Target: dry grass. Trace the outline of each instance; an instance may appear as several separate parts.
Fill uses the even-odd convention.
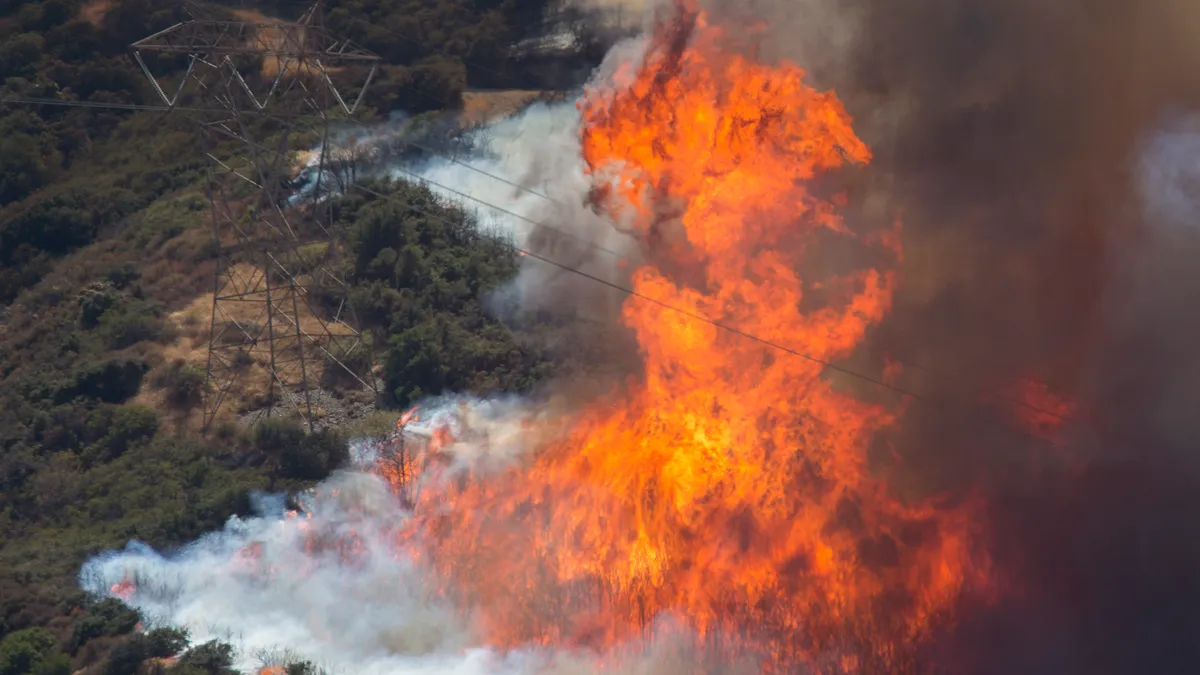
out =
[[[112,6],[114,0],[90,0],[80,9],[80,18],[98,27]]]
[[[513,113],[543,94],[543,92],[536,90],[503,90],[499,91],[469,91],[463,93],[463,108],[460,119],[467,124],[476,124],[489,122]]]
[[[260,24],[279,23],[285,22],[281,19],[268,16],[257,9],[250,8],[234,9],[233,14],[241,21]]]
[[[196,296],[189,304],[167,316],[167,321],[175,336],[174,340],[157,348],[150,358],[162,368],[177,363],[191,364],[202,369],[207,367],[209,339],[213,316],[213,292]],[[250,361],[237,372],[223,401],[216,422],[235,419],[248,412],[265,407],[270,381],[270,347],[264,340],[246,349]],[[301,300],[297,305],[297,322],[304,335],[304,353],[309,382],[315,384],[322,380],[328,362],[318,346],[330,348],[326,333],[337,338],[352,338],[353,330],[345,324],[323,323]],[[222,302],[216,320],[230,323],[226,335],[240,339],[242,335],[232,323],[244,325],[261,325],[265,320],[264,304],[248,302]],[[260,268],[240,263],[231,273],[246,284],[245,289],[252,292],[265,293],[265,278]],[[172,413],[168,415],[177,430],[197,430],[202,422],[201,409]],[[135,402],[166,412],[170,410],[165,399],[165,392],[144,385]],[[299,368],[293,365],[282,372],[285,383],[295,385],[299,375]],[[294,331],[296,326],[283,322],[285,330]],[[300,276],[298,282],[308,281]]]
[[[232,12],[240,21],[260,25],[259,32],[259,37],[270,49],[281,50],[284,45],[283,33],[275,25],[289,23],[282,19],[269,16],[256,9],[239,9]],[[275,57],[269,57],[264,59],[261,73],[263,77],[272,79],[279,75],[286,65],[286,75],[295,75],[300,72],[304,72],[308,74],[319,74],[318,70],[308,64],[300,64]],[[326,65],[324,70],[330,74],[340,71],[339,67]]]

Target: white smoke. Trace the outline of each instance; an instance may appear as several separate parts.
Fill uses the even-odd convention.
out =
[[[152,621],[189,629],[193,644],[230,637],[242,656],[238,666],[246,671],[262,665],[253,662],[253,654],[283,649],[332,668],[351,667],[369,672],[419,670],[427,659],[467,648],[470,640],[469,617],[461,617],[429,595],[426,574],[412,558],[398,554],[389,543],[389,532],[408,517],[380,478],[361,472],[340,472],[300,501],[311,518],[270,509],[251,519],[231,518],[222,531],[206,536],[173,555],[162,555],[135,541],[122,552],[102,556],[87,563],[80,575],[86,590],[105,595],[128,579],[135,587],[127,601]],[[306,551],[310,534],[334,542],[359,542],[361,548],[350,562],[344,561],[337,547],[317,552]]]
[[[604,229],[600,217],[583,208],[590,185],[581,156],[579,115],[573,102],[555,104],[535,103],[515,116],[498,121],[476,132],[483,149],[458,160],[436,155],[419,164],[396,167],[393,177],[403,180],[415,176],[425,181],[430,188],[478,215],[484,223],[499,225],[523,247],[538,223],[550,215],[555,205],[561,204],[576,208],[572,218],[559,218],[566,223],[546,223],[553,227],[570,227],[576,218],[588,221],[597,232]]]
[[[1127,227],[1110,234],[1108,275],[1100,321],[1119,358],[1104,350],[1098,350],[1096,371],[1103,386],[1118,388],[1146,407],[1138,434],[1165,441],[1178,450],[1177,458],[1191,465],[1198,460],[1193,450],[1200,423],[1194,412],[1194,393],[1200,385],[1200,360],[1194,347],[1200,336],[1200,318],[1188,310],[1192,298],[1200,291],[1200,276],[1196,272],[1196,261],[1200,256],[1200,113],[1174,115],[1145,136],[1133,167],[1138,201],[1129,205]],[[1125,452],[1124,444],[1113,444],[1113,452]],[[1136,344],[1136,358],[1126,356]]]
[[[531,647],[505,653],[489,648],[475,629],[471,612],[456,608],[438,594],[434,575],[421,561],[419,538],[400,539],[398,533],[413,517],[382,478],[370,470],[379,457],[376,443],[362,440],[352,443],[352,465],[298,498],[300,510],[288,513],[280,496],[257,499],[258,516],[230,519],[223,529],[174,552],[160,553],[139,542],[90,560],[80,572],[81,585],[92,594],[122,597],[152,624],[187,628],[193,645],[217,638],[235,646],[238,669],[249,673],[283,659],[311,661],[332,673],[394,674],[398,673],[525,674],[565,675],[619,669],[623,672],[656,673],[693,672],[699,657],[687,632],[665,619],[660,620],[654,642],[625,645],[609,655]],[[473,469],[519,460],[532,443],[516,434],[520,422],[545,416],[553,405],[534,410],[515,398],[458,400],[447,396],[421,407],[424,412],[406,430],[419,437],[448,426],[457,439],[447,450]]]
[[[611,282],[622,283],[621,261],[636,258],[638,247],[625,226],[591,209],[589,198],[593,183],[582,155],[581,117],[574,101],[552,104],[536,102],[515,115],[489,125],[476,132],[476,150],[462,157],[426,156],[421,162],[396,164],[387,172],[396,179],[423,181],[432,191],[461,206],[485,227],[511,237],[515,245],[558,263]],[[555,265],[527,256],[515,281],[498,294],[506,301],[528,310],[559,307],[567,296],[573,309],[610,316],[624,296],[589,280],[577,278]],[[608,86],[619,67],[637,65],[645,51],[644,37],[617,42],[590,80],[592,86]]]
[[[100,596],[119,596],[143,614],[149,624],[187,628],[193,646],[215,638],[234,645],[239,669],[249,672],[282,660],[309,660],[334,673],[563,674],[621,671],[643,675],[695,672],[704,657],[695,648],[695,636],[662,616],[649,632],[655,639],[627,644],[608,654],[536,647],[500,652],[488,646],[470,610],[454,606],[438,593],[439,584],[413,539],[400,544],[396,534],[414,515],[374,469],[383,459],[377,445],[360,440],[352,444],[351,465],[297,500],[302,509],[289,513],[281,496],[259,497],[255,517],[230,519],[224,528],[174,552],[159,552],[138,541],[90,560],[79,573],[83,589]],[[483,223],[500,229],[518,245],[608,279],[618,275],[618,258],[635,250],[637,244],[612,221],[588,208],[590,182],[581,153],[580,115],[573,103],[538,104],[484,129],[481,150],[460,158],[428,157],[418,163],[394,164],[384,171],[407,181],[419,176],[435,191],[477,213]],[[477,475],[525,461],[560,421],[566,421],[565,408],[551,401],[535,407],[517,398],[460,399],[449,397],[425,403],[405,431],[415,438],[427,438],[443,427],[455,440],[440,450],[452,469],[468,469]],[[562,271],[529,260],[509,290],[525,308],[563,293],[562,283],[550,290],[549,276]],[[639,60],[645,45],[638,39],[615,47],[593,80],[605,82],[618,65]],[[355,147],[387,145],[395,124],[379,132],[355,135]],[[593,282],[580,283],[578,298],[597,291]]]
[[[1145,145],[1140,159],[1139,174],[1142,198],[1147,214],[1153,222],[1161,225],[1184,226],[1193,229],[1200,227],[1200,116],[1178,118],[1151,136]]]

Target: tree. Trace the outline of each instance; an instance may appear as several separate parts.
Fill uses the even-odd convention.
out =
[[[160,368],[151,378],[151,383],[156,387],[164,390],[167,404],[172,408],[178,410],[187,410],[192,408],[200,402],[203,394],[206,375],[205,371],[201,366],[178,359]]]
[[[140,619],[137,613],[116,598],[106,598],[93,604],[85,616],[76,621],[71,643],[76,647],[84,645],[92,638],[127,634],[133,631]]]
[[[273,475],[284,479],[317,480],[325,478],[340,464],[346,460],[348,451],[344,439],[334,430],[319,430],[308,434],[296,421],[280,418],[269,418],[255,426],[254,437],[255,447],[267,457]]]
[[[11,633],[0,644],[0,675],[57,675],[62,672],[62,655],[58,652],[56,639],[49,633],[41,628],[31,628]],[[69,672],[69,660],[66,671]]]
[[[186,631],[174,628],[166,627],[152,630],[146,633],[133,634],[110,651],[103,675],[136,675],[145,661],[152,658],[167,658],[180,653],[187,647],[188,639]]]
[[[156,411],[148,407],[137,405],[121,405],[114,409],[108,432],[98,443],[94,451],[95,459],[102,461],[110,461],[124,454],[135,444],[147,441],[157,432],[159,421]]]
[[[22,199],[47,183],[54,174],[53,161],[44,153],[38,138],[25,134],[15,134],[0,136],[0,206]]]
[[[213,640],[190,649],[184,653],[177,664],[177,669],[182,673],[203,673],[207,675],[236,675],[236,671],[232,669],[233,659],[233,649],[231,645]]]
[[[42,55],[44,44],[42,36],[36,33],[25,33],[9,38],[0,44],[0,80],[15,77],[23,77],[28,78],[34,76]]]
[[[93,398],[110,403],[121,403],[137,394],[148,367],[144,361],[130,358],[109,360],[102,363],[85,365],[77,371],[73,382],[55,392],[54,400],[59,403],[64,403],[78,396]]]

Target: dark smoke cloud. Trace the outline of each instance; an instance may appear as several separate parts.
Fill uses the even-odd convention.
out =
[[[1105,675],[1194,672],[1200,662],[1200,414],[1200,320],[1190,307],[1200,290],[1200,130],[1188,114],[1200,112],[1200,3],[1190,0],[698,0],[757,60],[792,59],[809,70],[812,83],[838,92],[876,156],[870,166],[850,178],[859,211],[849,219],[863,229],[903,215],[905,255],[895,310],[851,365],[860,371],[879,365],[885,354],[908,364],[902,384],[942,404],[913,404],[894,440],[904,491],[983,495],[1001,600],[993,604],[966,600],[961,623],[936,642],[926,664],[960,674]],[[1035,378],[1076,399],[1084,412],[1053,445],[1012,429],[1011,412],[975,402],[1019,375]],[[567,281],[537,279],[546,307],[579,307],[582,295]]]
[[[877,153],[867,191],[888,190],[892,209],[903,209],[910,263],[905,270],[905,291],[887,342],[899,356],[979,377],[1010,373],[1013,366],[1037,366],[1067,386],[1077,374],[1111,263],[1108,244],[1145,224],[1132,209],[1139,147],[1172,107],[1200,107],[1200,4],[1186,0],[1112,1],[1064,0],[850,0],[703,0],[723,20],[759,24],[761,30],[740,32],[760,59],[791,58],[807,68],[817,86],[835,89],[855,117],[859,132]]]
[[[700,0],[719,19],[745,28],[730,32],[760,59],[792,59],[805,66],[817,87],[836,89],[877,158],[856,180],[862,220],[902,213],[906,254],[895,310],[859,359],[865,368],[887,354],[908,364],[904,385],[947,405],[914,405],[896,439],[908,485],[928,491],[982,491],[989,503],[990,549],[1005,587],[1000,604],[970,611],[929,660],[957,673],[1113,674],[1197,672],[1200,661],[1200,317],[1192,308],[1200,286],[1200,129],[1191,113],[1200,113],[1200,4],[1192,0]],[[974,405],[975,392],[993,391],[1019,374],[1036,378],[1077,399],[1085,413],[1067,427],[1057,447],[1011,430],[1001,412]]]
[[[1000,605],[978,613],[946,641],[958,673],[1193,673],[1200,662],[1200,446],[1200,357],[1200,321],[1189,307],[1200,292],[1200,217],[1195,127],[1169,118],[1175,110],[1200,111],[1200,3],[1175,1],[989,0],[888,2],[869,0],[829,14],[854,35],[850,48],[815,63],[813,77],[838,90],[878,154],[864,190],[888,190],[889,204],[903,210],[908,255],[894,315],[875,338],[874,347],[942,375],[909,378],[927,395],[944,398],[996,387],[1015,374],[1027,373],[1075,396],[1094,419],[1063,438],[1083,468],[1050,464],[1058,449],[999,430],[997,421],[967,409],[926,409],[910,417],[901,447],[918,477],[937,487],[981,486],[991,499],[992,551],[1010,588]]]

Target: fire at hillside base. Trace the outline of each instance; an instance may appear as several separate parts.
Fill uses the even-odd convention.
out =
[[[87,589],[123,598],[153,622],[188,627],[193,640],[229,639],[239,646],[243,669],[277,668],[285,651],[341,672],[767,672],[861,673],[918,672],[925,645],[953,624],[964,598],[983,603],[994,590],[990,563],[979,542],[987,521],[970,500],[905,495],[891,483],[893,429],[914,403],[868,381],[830,378],[827,365],[849,357],[890,311],[903,255],[901,223],[861,223],[829,177],[855,171],[873,159],[835,93],[813,90],[795,63],[759,64],[727,46],[725,32],[687,2],[679,2],[676,14],[657,25],[641,56],[587,90],[578,102],[581,148],[594,210],[642,245],[620,320],[637,340],[639,371],[610,394],[571,410],[510,397],[433,401],[405,413],[388,439],[355,442],[355,464],[300,498],[301,510],[285,512],[281,500],[263,499],[259,517],[231,520],[227,527],[167,557],[138,544],[90,561],[80,576]],[[1052,434],[1053,418],[1028,421]]]

